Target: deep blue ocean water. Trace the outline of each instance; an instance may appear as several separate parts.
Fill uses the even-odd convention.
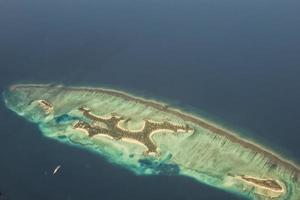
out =
[[[300,100],[300,0],[253,0],[249,1],[235,0],[224,1],[218,0],[153,0],[149,1],[125,0],[1,0],[0,6],[0,91],[15,83],[63,83],[69,85],[101,86],[106,85],[121,88],[151,97],[171,100],[174,105],[198,112],[206,113],[211,119],[215,119],[231,129],[242,130],[244,135],[267,145],[285,156],[299,162],[300,158],[299,142],[300,118],[299,104]],[[108,163],[98,155],[76,148],[65,145],[43,137],[36,126],[25,121],[6,109],[1,101],[0,108],[0,195],[0,199],[19,200],[110,200],[158,199],[187,200],[237,200],[242,198],[198,183],[186,177],[162,176],[142,177]],[[56,176],[49,175],[58,164],[62,165],[60,173]]]

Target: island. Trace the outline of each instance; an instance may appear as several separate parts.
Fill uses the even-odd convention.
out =
[[[161,123],[159,122],[152,122],[148,120],[145,120],[143,128],[139,131],[136,130],[134,131],[127,130],[121,127],[119,123],[124,119],[121,117],[112,116],[112,117],[105,119],[90,113],[90,110],[82,107],[80,107],[79,110],[82,111],[84,116],[96,122],[103,122],[107,127],[103,127],[95,125],[91,125],[83,121],[79,121],[75,123],[73,127],[83,131],[87,133],[89,137],[93,137],[95,135],[100,134],[104,135],[109,136],[113,139],[117,140],[122,139],[132,139],[134,143],[135,141],[145,146],[147,149],[145,153],[147,154],[152,153],[157,154],[157,147],[151,137],[155,132],[167,130],[175,132],[181,131],[186,132],[193,130],[187,126],[185,127],[181,125],[175,125],[165,121]]]
[[[187,113],[182,109],[176,108],[156,100],[151,100],[133,95],[122,91],[104,88],[76,87],[69,87],[61,85],[45,84],[19,84],[12,86],[3,92],[3,98],[7,107],[27,120],[37,124],[44,136],[55,139],[64,143],[95,152],[104,157],[111,163],[120,165],[129,170],[139,175],[182,175],[191,177],[202,183],[255,200],[277,199],[282,200],[300,200],[300,169],[298,165],[262,145],[244,138],[239,134],[230,131],[198,115]]]

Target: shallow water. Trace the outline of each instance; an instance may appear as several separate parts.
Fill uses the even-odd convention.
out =
[[[100,86],[107,85],[128,90],[154,98],[170,99],[176,106],[196,109],[234,129],[241,130],[249,137],[266,144],[278,152],[296,160],[300,158],[298,131],[300,127],[300,111],[298,107],[300,100],[300,65],[299,10],[300,2],[292,0],[282,1],[244,1],[232,0],[228,2],[207,0],[201,1],[137,1],[123,0],[85,1],[81,0],[27,1],[5,0],[0,2],[0,85],[2,90],[11,84],[20,82],[49,83],[64,83],[70,85]],[[111,165],[97,155],[44,138],[36,126],[25,121],[6,109],[1,102],[0,119],[0,192],[10,199],[146,199],[218,199],[229,200],[242,198],[200,184],[188,178],[167,176],[139,177],[121,168]],[[59,164],[63,166],[56,177],[51,175],[51,171]]]

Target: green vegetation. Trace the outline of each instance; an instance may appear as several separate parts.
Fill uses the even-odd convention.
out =
[[[137,174],[177,174],[192,177],[201,182],[224,190],[232,192],[254,199],[261,199],[300,200],[300,170],[296,165],[252,142],[243,139],[236,135],[198,117],[187,114],[154,101],[150,101],[117,91],[98,88],[80,88],[44,85],[14,85],[3,94],[7,107],[32,122],[37,123],[45,136],[56,139],[64,143],[78,146],[95,152],[107,158],[110,162],[121,165]]]

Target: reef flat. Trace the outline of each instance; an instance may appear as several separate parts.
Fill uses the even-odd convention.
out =
[[[119,91],[101,88],[68,87],[53,85],[24,85],[12,85],[3,95],[7,107],[28,120],[38,124],[42,132],[46,136],[68,144],[76,145],[95,152],[103,156],[110,162],[121,165],[137,174],[154,174],[183,175],[191,177],[203,183],[256,200],[264,199],[295,200],[300,200],[300,168],[292,162],[253,142],[243,139],[239,135],[226,130],[197,116],[192,115],[159,102],[138,97]]]

